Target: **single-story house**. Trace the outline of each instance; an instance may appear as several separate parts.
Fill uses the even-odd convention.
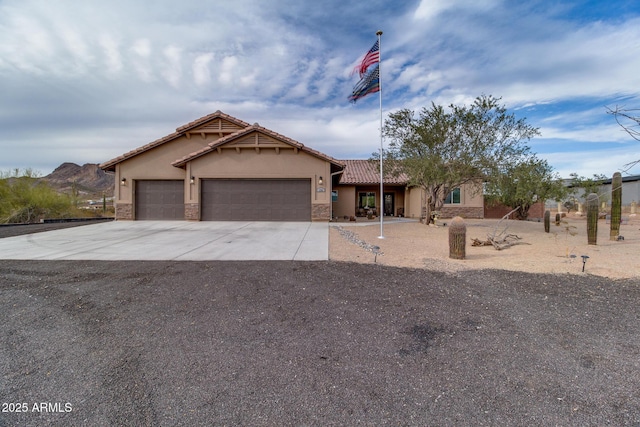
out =
[[[334,188],[334,196],[335,201],[333,209],[334,217],[354,216],[365,216],[369,210],[377,215],[377,209],[380,204],[380,178],[379,165],[369,160],[343,160],[345,167],[337,184]],[[409,178],[402,174],[397,177],[385,177],[383,189],[384,201],[384,216],[401,216],[411,218],[424,218],[425,193],[421,188],[414,186],[408,186]],[[439,212],[440,217],[450,218],[458,215],[467,218],[484,218],[484,200],[482,192],[479,188],[474,189],[471,185],[464,185],[451,191],[443,207]]]
[[[115,174],[114,206],[118,220],[170,220],[327,221],[332,218],[365,214],[365,210],[371,210],[378,215],[380,176],[375,174],[376,167],[367,160],[338,160],[310,148],[299,142],[256,124],[252,125],[219,111],[177,128],[173,133],[100,164],[101,169]],[[419,188],[408,188],[406,176],[384,182],[384,214],[419,218],[422,214],[421,203],[424,198]],[[465,188],[452,190],[449,200],[441,212],[441,216],[483,217],[482,194],[474,196]]]

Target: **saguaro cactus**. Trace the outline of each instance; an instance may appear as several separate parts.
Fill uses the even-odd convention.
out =
[[[449,256],[453,259],[464,259],[466,255],[466,225],[461,217],[458,216],[453,218],[450,224],[449,233]]]
[[[561,213],[557,213],[555,217],[555,225],[558,226],[560,225],[561,219]]]
[[[551,211],[547,210],[544,213],[544,228],[546,233],[549,233],[550,231],[550,212]]]
[[[598,196],[595,192],[588,195],[586,202],[587,206],[587,227],[588,245],[597,245],[597,236],[598,214]]]
[[[622,194],[622,178],[620,172],[615,172],[612,179],[611,208],[610,233],[610,240],[617,240],[620,233],[621,214]]]

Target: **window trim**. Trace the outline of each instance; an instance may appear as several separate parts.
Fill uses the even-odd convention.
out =
[[[376,206],[377,200],[376,194],[375,192],[365,191],[360,191],[362,192],[358,192],[358,207],[359,209],[363,209],[368,207],[370,209],[374,209],[378,206]],[[368,199],[368,201],[372,200],[368,198],[372,198],[373,202],[373,206],[369,205],[362,205],[363,197],[367,199]]]
[[[457,187],[450,191],[445,199],[444,205],[445,204],[462,204],[461,189],[460,187]],[[457,202],[456,200],[455,193],[457,193]]]

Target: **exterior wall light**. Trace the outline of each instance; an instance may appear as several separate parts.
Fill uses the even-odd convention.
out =
[[[193,176],[191,176],[190,180],[190,184],[194,184],[195,182],[195,177]]]
[[[318,180],[318,185],[323,185],[323,179],[321,175]]]
[[[121,184],[122,186],[126,185],[126,178],[123,177],[121,180]]]

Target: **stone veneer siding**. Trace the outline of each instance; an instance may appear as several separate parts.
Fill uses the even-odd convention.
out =
[[[330,204],[312,204],[312,221],[330,221]]]
[[[185,220],[199,221],[200,219],[199,203],[188,203],[186,204],[185,205]]]
[[[133,209],[132,204],[129,204],[117,203],[115,208],[115,212],[116,220],[133,220]]]
[[[440,209],[440,218],[452,218],[456,216],[459,216],[463,218],[484,219],[484,207],[474,207],[452,206],[445,206]]]

